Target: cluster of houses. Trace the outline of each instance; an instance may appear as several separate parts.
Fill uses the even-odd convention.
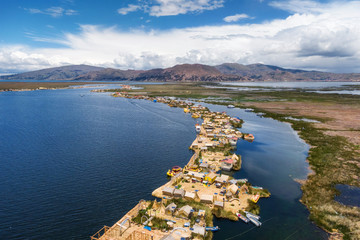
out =
[[[212,112],[208,109],[200,105],[196,105],[190,102],[177,100],[171,97],[152,97],[141,95],[131,95],[127,92],[116,92],[112,96],[139,99],[144,99],[167,104],[171,107],[179,107],[184,108],[184,113],[191,113],[194,118],[200,117],[204,120],[199,129],[199,124],[196,125],[197,137],[189,148],[195,151],[194,155],[182,172],[178,173],[167,183],[153,192],[153,195],[163,200],[172,199],[180,199],[185,200],[187,204],[179,206],[173,201],[165,207],[165,219],[181,218],[187,221],[194,217],[199,221],[190,228],[192,232],[200,235],[205,236],[206,232],[205,224],[205,210],[195,209],[190,206],[192,202],[196,201],[207,205],[211,208],[229,210],[235,214],[246,205],[246,201],[247,197],[241,199],[245,202],[240,208],[240,197],[249,192],[247,179],[236,180],[221,171],[227,172],[240,169],[241,159],[238,155],[229,153],[229,151],[234,149],[239,138],[243,137],[242,133],[236,129],[243,123],[241,119],[228,116],[225,112]],[[190,227],[190,222],[185,222],[184,227]],[[239,202],[236,206],[232,203],[235,199]]]

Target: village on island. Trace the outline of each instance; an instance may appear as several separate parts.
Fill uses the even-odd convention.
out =
[[[258,227],[262,226],[259,214],[258,200],[263,197],[270,197],[269,191],[260,187],[251,185],[247,179],[234,179],[231,175],[231,171],[240,171],[242,161],[241,156],[234,153],[238,139],[253,141],[254,135],[242,133],[237,129],[242,127],[243,122],[240,118],[228,116],[225,112],[213,112],[203,106],[194,104],[193,102],[181,100],[170,97],[153,97],[142,95],[135,95],[125,91],[116,92],[111,96],[135,99],[142,99],[167,104],[171,107],[183,108],[185,114],[190,114],[194,118],[202,119],[202,124],[196,122],[195,126],[196,138],[189,148],[195,152],[185,167],[174,166],[165,173],[170,179],[167,183],[154,190],[152,194],[156,199],[152,201],[140,200],[138,204],[111,227],[105,226],[92,236],[91,240],[116,240],[120,239],[129,240],[155,240],[192,239],[212,239],[214,231],[220,231],[219,226],[213,226],[213,215],[219,218],[225,218],[235,221],[240,220],[241,224],[253,224]],[[132,86],[124,85],[123,89],[129,90]],[[97,93],[104,90],[92,90]]]

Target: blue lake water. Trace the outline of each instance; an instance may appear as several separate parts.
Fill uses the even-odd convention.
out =
[[[360,188],[358,187],[346,185],[344,185],[338,184],[340,185],[336,185],[336,187],[341,193],[341,194],[335,197],[335,201],[337,201],[345,205],[355,206],[360,207]]]
[[[90,93],[88,89],[65,89],[56,91],[5,92],[0,94],[0,197],[0,239],[87,239],[104,225],[112,225],[137,203],[141,199],[153,199],[150,192],[166,182],[166,170],[175,165],[185,166],[192,154],[188,149],[195,137],[194,125],[196,121],[184,113],[182,109],[171,108],[166,105],[142,100],[131,100],[111,97],[105,93]],[[227,109],[226,107],[205,104],[215,111],[226,111],[233,116],[238,116],[246,120],[242,131],[254,133],[255,137],[253,144],[242,140],[238,144],[237,152],[243,156],[243,165],[241,171],[235,173],[235,178],[248,178],[251,183],[269,189],[272,194],[271,198],[259,200],[263,224],[261,228],[253,228],[253,225],[216,219],[214,223],[222,229],[214,235],[214,239],[326,239],[327,235],[308,220],[308,211],[298,201],[301,196],[300,186],[292,179],[305,177],[307,173],[306,159],[308,146],[299,139],[288,124],[257,116],[239,109]]]

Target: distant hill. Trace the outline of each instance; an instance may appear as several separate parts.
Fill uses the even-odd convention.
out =
[[[221,72],[225,74],[231,74],[239,76],[245,77],[254,81],[360,81],[360,74],[356,73],[352,74],[340,74],[324,72],[314,71],[307,71],[295,69],[287,69],[275,66],[260,64],[255,64],[245,65],[234,63],[224,63],[215,67]]]
[[[9,80],[72,80],[80,75],[86,74],[90,72],[99,71],[103,69],[104,68],[85,65],[72,65],[68,66],[58,67],[34,71],[17,74],[4,76],[1,76],[0,79]]]
[[[0,79],[9,80],[66,80],[89,81],[120,81],[124,80],[133,81],[154,81],[167,82],[178,81],[182,82],[193,81],[207,81],[211,82],[228,81],[360,81],[360,74],[356,73],[352,74],[342,74],[314,71],[308,71],[293,69],[287,69],[275,66],[260,64],[255,64],[245,65],[234,63],[225,63],[217,66],[213,66],[198,64],[183,64],[164,69],[138,70],[122,70],[110,68],[105,68],[82,65],[76,65],[52,68],[6,76],[0,76]]]

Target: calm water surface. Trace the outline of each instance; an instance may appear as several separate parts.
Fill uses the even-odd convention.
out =
[[[240,86],[244,87],[249,86],[255,87],[254,86],[264,87],[277,88],[293,88],[310,89],[323,88],[336,87],[340,87],[346,85],[360,85],[360,82],[316,82],[312,81],[314,82],[235,82],[231,82],[219,83],[223,85],[234,86]]]
[[[88,89],[21,92],[8,92],[0,94],[0,183],[0,239],[87,239],[104,225],[111,225],[119,219],[141,199],[152,199],[151,192],[167,181],[165,175],[167,169],[174,165],[185,165],[193,153],[187,150],[195,137],[194,126],[195,120],[178,108],[171,108],[166,105],[142,100],[130,100],[119,98],[111,98],[108,94],[90,93]],[[301,196],[300,186],[292,179],[305,177],[307,173],[306,157],[308,148],[291,129],[289,125],[271,119],[261,118],[252,113],[247,113],[239,109],[228,109],[222,106],[208,105],[214,111],[228,111],[229,115],[242,117],[246,121],[242,131],[254,133],[255,137],[253,144],[242,140],[238,144],[237,152],[243,156],[242,170],[234,174],[235,178],[248,178],[251,183],[269,189],[272,194],[271,198],[259,200],[263,225],[260,229],[240,222],[216,219],[214,224],[220,226],[221,230],[215,234],[215,239],[326,239],[326,234],[308,221],[308,212],[298,201]]]
[[[338,184],[340,185],[336,185],[336,187],[341,193],[341,194],[335,197],[335,200],[345,205],[355,206],[360,207],[360,188],[358,187],[346,185]]]

